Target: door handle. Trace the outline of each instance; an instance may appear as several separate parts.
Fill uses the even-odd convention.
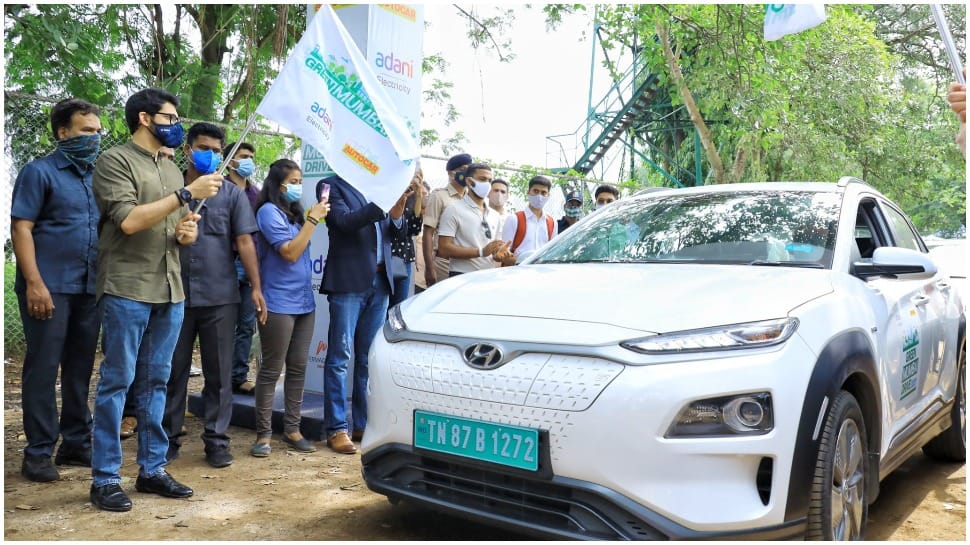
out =
[[[937,284],[937,286],[940,290],[945,291],[949,290],[951,286],[949,283],[944,280],[939,280],[936,284]]]
[[[916,306],[922,306],[927,304],[930,300],[930,298],[924,295],[916,295],[911,299]]]

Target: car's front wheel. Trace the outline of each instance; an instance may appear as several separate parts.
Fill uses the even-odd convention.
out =
[[[810,495],[807,538],[817,540],[862,540],[868,515],[868,503],[866,498],[867,444],[866,428],[860,407],[854,396],[848,392],[842,390],[835,398],[826,416],[816,460],[816,467]]]
[[[965,340],[961,345],[957,367],[958,371],[957,380],[957,385],[954,403],[951,413],[951,426],[928,443],[923,448],[924,453],[934,459],[950,462],[964,462],[966,457],[966,345]]]

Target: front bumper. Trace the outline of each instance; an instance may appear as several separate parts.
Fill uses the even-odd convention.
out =
[[[603,486],[564,477],[534,478],[486,466],[476,467],[468,461],[437,453],[417,452],[408,445],[386,444],[365,454],[362,459],[362,472],[369,489],[386,496],[415,502],[447,513],[548,539],[651,540],[713,539],[776,540],[800,539],[805,533],[805,519],[774,526],[742,531],[702,532],[691,530]]]

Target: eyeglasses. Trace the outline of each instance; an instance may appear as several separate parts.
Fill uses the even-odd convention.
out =
[[[483,217],[482,226],[485,230],[485,234],[488,239],[492,239],[492,233],[488,224],[486,220]]]
[[[176,114],[167,113],[161,112],[157,112],[151,115],[158,115],[165,116],[169,120],[169,124],[175,124],[180,122],[180,117]]]

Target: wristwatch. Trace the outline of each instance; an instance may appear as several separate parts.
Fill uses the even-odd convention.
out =
[[[183,187],[175,191],[175,194],[181,204],[186,204],[193,199],[191,192],[187,189]]]

